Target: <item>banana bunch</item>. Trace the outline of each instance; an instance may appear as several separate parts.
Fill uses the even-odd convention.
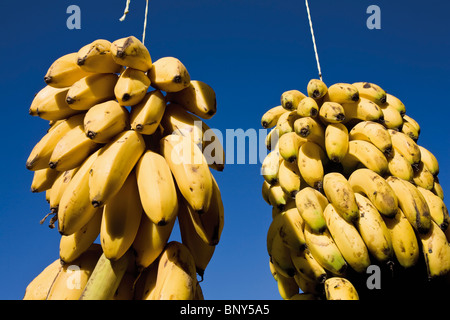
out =
[[[32,281],[28,287],[24,299],[204,299],[197,276],[202,278],[220,239],[224,223],[224,208],[219,187],[212,172],[224,170],[224,150],[219,139],[205,121],[215,115],[217,106],[215,91],[203,81],[192,80],[184,64],[175,57],[163,57],[153,62],[147,48],[134,35],[111,42],[99,38],[75,52],[63,56],[54,61],[44,78],[46,85],[33,99],[29,113],[49,122],[50,127],[34,146],[26,162],[26,168],[33,172],[31,192],[44,192],[51,211],[40,222],[51,216],[50,225],[61,233],[59,258]],[[65,285],[71,266],[78,266],[83,272],[76,292]],[[170,237],[177,219],[182,242],[171,241]]]
[[[448,286],[450,275],[450,217],[444,201],[444,194],[438,179],[439,164],[432,152],[419,144],[420,124],[409,115],[400,99],[388,93],[377,84],[365,82],[327,84],[317,79],[311,79],[305,93],[292,89],[281,94],[281,104],[266,111],[261,117],[261,125],[269,131],[266,140],[268,153],[262,164],[262,197],[272,209],[272,220],[267,232],[267,248],[271,273],[277,282],[278,291],[283,299],[303,300],[318,299],[328,300],[345,299],[398,298],[413,293],[424,298],[437,297]],[[377,270],[382,289],[375,290],[368,285],[372,270]]]

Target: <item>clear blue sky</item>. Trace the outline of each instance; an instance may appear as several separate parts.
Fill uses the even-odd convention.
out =
[[[60,56],[73,51],[98,38],[113,40],[131,35],[142,38],[145,0],[132,0],[129,14],[124,22],[119,22],[126,0],[68,1],[0,1],[2,39],[0,56],[3,63],[1,73],[3,154],[1,158],[0,185],[1,202],[0,243],[1,262],[0,267],[0,299],[22,299],[26,286],[41,270],[58,256],[59,234],[38,222],[49,210],[43,194],[31,194],[30,189],[32,173],[25,168],[25,162],[32,148],[47,128],[47,122],[27,114],[34,95],[44,86],[43,77],[51,63]],[[206,82],[216,90],[219,112],[207,123],[218,130],[259,128],[261,116],[268,108],[278,105],[282,91],[293,89],[305,91],[308,80],[318,77],[304,1],[295,0],[150,0],[146,44],[154,60],[164,56],[176,56],[187,66],[192,78]],[[449,134],[448,120],[450,116],[448,95],[450,67],[449,60],[450,45],[449,2],[442,0],[415,1],[359,0],[309,0],[324,79],[326,83],[366,81],[376,83],[402,100],[409,115],[419,121],[422,131],[419,143],[434,152],[440,163],[440,180],[445,192],[450,189]],[[221,188],[226,211],[224,232],[212,260],[206,271],[203,289],[206,299],[280,299],[275,282],[270,274],[266,249],[266,235],[272,212],[261,197],[260,163],[254,164],[228,164],[222,173],[214,173]],[[81,8],[81,30],[69,30],[66,26],[66,8],[75,3]],[[381,7],[381,30],[368,30],[366,8],[373,3]]]

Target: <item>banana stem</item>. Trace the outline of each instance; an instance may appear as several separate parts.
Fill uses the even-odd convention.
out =
[[[103,253],[100,257],[81,295],[80,300],[110,300],[114,295],[125,273],[132,258],[132,254],[131,251],[127,251],[121,258],[115,261],[109,260]]]

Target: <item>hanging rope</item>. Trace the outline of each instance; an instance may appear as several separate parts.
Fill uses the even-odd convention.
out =
[[[305,0],[307,11],[312,38],[315,54],[319,76],[320,80],[322,80],[322,73],[321,71],[319,59],[316,45],[314,33],[312,23],[309,6],[308,1],[309,0]]]
[[[142,41],[143,45],[144,44],[145,40],[147,24],[148,8],[148,0],[146,0],[145,15],[143,32]],[[127,0],[126,3],[126,7],[125,7],[123,16],[119,19],[120,21],[124,21],[126,17],[129,12],[129,7],[131,0]]]

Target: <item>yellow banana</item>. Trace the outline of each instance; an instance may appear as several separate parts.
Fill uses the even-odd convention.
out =
[[[188,248],[192,255],[194,259],[197,273],[203,280],[204,273],[206,268],[211,260],[213,255],[215,251],[216,246],[206,243],[197,232],[194,224],[191,218],[189,210],[185,203],[181,198],[181,203],[179,204],[180,210],[179,208],[178,219],[179,224],[181,239],[182,243]]]
[[[431,218],[442,230],[446,230],[448,226],[448,217],[449,215],[448,210],[444,202],[440,197],[436,195],[431,191],[417,185],[417,188],[424,198],[428,206],[430,213]]]
[[[69,183],[77,171],[78,171],[79,167],[72,169],[62,172],[58,172],[58,177],[52,187],[49,199],[50,210],[56,213],[58,209],[61,198],[65,191]]]
[[[151,81],[153,87],[166,92],[175,92],[180,91],[189,86],[190,82],[190,77],[189,73],[183,63],[179,59],[172,57],[163,57],[152,63],[153,64],[152,68],[148,71],[148,75]]]
[[[27,285],[23,299],[24,300],[46,300],[49,291],[54,280],[62,269],[62,265],[59,257],[47,266]]]
[[[316,119],[312,117],[301,117],[294,121],[294,131],[300,136],[316,143],[320,140],[323,140],[325,136],[325,130],[323,125]]]
[[[430,279],[448,274],[450,271],[450,245],[446,238],[444,231],[432,220],[431,226],[428,232],[424,234],[419,234],[419,238],[422,246],[422,251],[425,258],[425,262],[427,267],[428,277]]]
[[[100,245],[96,244],[92,244],[82,255],[70,263],[63,265],[61,270],[55,279],[48,293],[47,300],[78,300],[80,297],[90,277],[93,272],[101,253]]]
[[[203,119],[208,119],[212,118],[215,114],[217,110],[216,94],[212,88],[207,84],[201,81],[195,80],[191,80],[189,86],[182,90],[177,92],[168,92],[166,96],[167,101],[170,102],[176,103],[182,106],[187,110]]]
[[[278,148],[280,156],[286,161],[290,163],[295,163],[297,159],[299,149],[302,144],[308,140],[303,138],[293,131],[288,133],[284,134],[279,138],[278,143]]]
[[[334,123],[340,123],[344,122],[345,118],[345,111],[341,104],[340,104],[336,102],[325,101],[321,106],[319,110],[319,117],[322,122],[327,125],[327,124]]]
[[[301,92],[297,90],[290,90],[282,93],[281,98],[281,104],[283,108],[289,111],[296,111],[299,104],[306,96]]]
[[[425,166],[428,170],[433,176],[437,176],[439,172],[439,164],[437,159],[433,153],[431,151],[420,145],[418,145],[418,147],[420,151],[421,156],[421,160],[424,164]]]
[[[416,265],[419,259],[420,249],[416,235],[412,226],[399,207],[395,216],[391,218],[382,217],[389,231],[392,243],[393,251],[397,260],[402,267],[408,268]]]
[[[147,268],[143,270],[139,273],[138,278],[135,283],[134,300],[152,300],[152,296],[154,291],[156,282],[158,266],[158,261],[156,261]]]
[[[59,174],[59,172],[50,168],[46,168],[34,171],[31,186],[31,192],[35,193],[39,193],[47,190],[50,189],[56,180]]]
[[[89,173],[89,197],[91,202],[94,207],[98,207],[103,205],[113,196],[119,191],[128,176],[143,153],[145,148],[145,143],[142,135],[132,130],[127,130],[118,135],[108,144],[103,147],[92,167]]]
[[[276,184],[272,184],[269,189],[268,194],[268,198],[271,205],[275,208],[280,209],[278,210],[283,210],[291,198],[291,195],[285,192],[279,183],[278,181]]]
[[[428,190],[432,190],[434,186],[434,177],[431,172],[430,172],[422,161],[420,161],[414,173],[413,178],[413,182],[416,186],[420,186]]]
[[[303,117],[316,117],[319,113],[319,107],[315,99],[314,99],[310,97],[305,97],[298,103],[297,110],[298,115],[299,115]]]
[[[144,71],[131,68],[126,68],[120,75],[115,85],[114,90],[114,94],[116,98],[120,105],[125,106],[133,106],[139,103],[145,96],[150,85],[150,80]]]
[[[154,90],[145,94],[141,101],[131,109],[130,116],[130,120],[131,128],[142,134],[149,135],[155,133],[159,126],[162,118],[166,109],[165,99],[162,93],[158,90]]]
[[[49,68],[44,78],[45,83],[51,87],[58,88],[64,88],[69,87],[82,78],[91,74],[91,73],[84,70],[77,65],[77,59],[78,53],[74,52],[62,56],[54,61]]]
[[[278,182],[278,176],[279,166],[282,160],[283,160],[281,156],[280,155],[279,150],[271,150],[264,159],[261,168],[261,174],[265,180],[266,181],[270,184],[274,184]]]
[[[176,219],[174,219],[163,226],[159,226],[155,224],[143,213],[138,231],[132,246],[135,253],[135,262],[139,271],[141,271],[148,267],[156,260],[163,250],[172,232]]]
[[[307,92],[308,96],[313,98],[315,99],[319,99],[325,96],[325,95],[328,91],[328,89],[326,85],[322,80],[316,79],[312,79],[308,82],[307,87]]]
[[[84,119],[84,132],[88,138],[97,143],[109,143],[113,138],[115,136],[121,132],[129,128],[129,112],[125,107],[121,106],[115,100],[111,100],[95,105],[86,112]]]
[[[374,205],[370,201],[368,198],[356,192],[355,196],[361,217],[355,222],[355,226],[360,234],[372,256],[380,262],[391,262],[394,256],[394,252],[390,233],[382,217]]]
[[[110,100],[115,99],[114,92],[114,88],[119,77],[115,74],[93,74],[79,80],[71,86],[67,93],[66,100],[67,104],[74,110],[87,110],[97,104]]]
[[[430,230],[432,221],[429,208],[425,199],[413,184],[397,177],[389,176],[386,180],[394,192],[398,200],[398,205],[414,229],[420,233],[426,233]]]
[[[434,186],[432,191],[437,195],[443,200],[444,198],[444,192],[442,187],[436,175],[435,177]]]
[[[176,188],[172,173],[165,158],[159,154],[151,150],[146,150],[139,160],[136,166],[137,183],[139,190],[140,201],[144,211],[152,222],[158,225],[164,225],[176,218],[178,207],[178,201]]]
[[[286,277],[282,275],[278,275],[277,284],[278,291],[280,295],[283,300],[290,300],[291,297],[299,293],[299,286],[298,286],[296,281],[295,281],[294,277]]]
[[[280,217],[280,223],[278,226],[277,232],[281,238],[282,242],[293,252],[300,252],[304,250],[306,246],[305,236],[303,231],[304,225],[304,221],[299,213],[297,209],[294,201],[290,201],[288,204],[279,215]]]
[[[418,138],[420,134],[421,128],[419,123],[413,118],[409,115],[403,113],[402,115],[404,124],[407,123],[410,125],[411,125],[411,130],[414,132],[417,137]]]
[[[302,293],[314,294],[315,295],[320,295],[322,290],[323,290],[323,284],[319,284],[319,283],[313,280],[306,277],[302,274],[297,273],[294,275],[294,279]]]
[[[393,106],[389,104],[382,104],[384,105],[380,105],[381,110],[383,114],[383,118],[384,122],[382,123],[387,129],[391,129],[395,130],[400,131],[402,126],[404,122],[400,112]]]
[[[383,216],[392,217],[397,213],[398,201],[393,189],[385,179],[370,169],[364,168],[360,168],[353,172],[348,179],[348,181],[352,187],[353,191],[359,193],[366,195],[369,199]]]
[[[352,283],[348,279],[340,277],[331,277],[326,280],[324,284],[325,290],[326,300],[359,300],[359,296],[357,291]]]
[[[344,110],[345,114],[345,119],[342,123],[347,123],[363,121],[370,121],[383,123],[384,119],[383,112],[381,108],[374,102],[370,100],[361,97],[357,102],[347,103],[343,103],[341,104]]]
[[[131,246],[137,234],[143,211],[140,199],[136,176],[133,170],[128,176],[121,188],[105,205],[104,207],[100,233],[100,242],[104,253],[107,259],[114,260],[120,259]]]
[[[386,103],[387,96],[385,90],[384,90],[378,85],[373,83],[365,82],[357,82],[352,84],[358,89],[360,97],[368,99],[378,104],[382,104]]]
[[[307,224],[312,231],[316,233],[322,233],[326,228],[326,224],[325,220],[323,216],[323,211],[328,204],[328,199],[321,193],[315,189],[310,187],[304,187],[296,194],[295,201],[296,207],[305,224]]]
[[[276,128],[277,126],[278,133],[280,137],[285,134],[294,131],[294,124],[297,119],[300,118],[296,111],[291,111],[289,112],[284,114],[279,117]]]
[[[347,155],[343,158],[341,162],[345,170],[351,172],[360,164],[369,169],[383,176],[388,170],[388,162],[385,155],[372,143],[367,141],[361,140],[350,140]]]
[[[415,126],[410,122],[409,121],[405,121],[406,114],[403,118],[404,119],[403,123],[401,127],[401,132],[402,132],[410,137],[413,141],[417,142],[419,137],[419,132]]]
[[[48,168],[48,164],[52,153],[55,147],[61,138],[72,129],[79,125],[83,123],[83,119],[84,115],[80,114],[71,117],[57,124],[56,127],[51,130],[43,136],[33,148],[26,162],[26,168],[29,170],[36,171],[36,170]]]
[[[357,124],[350,130],[349,135],[349,140],[362,140],[370,142],[376,146],[386,157],[390,156],[392,152],[392,141],[390,135],[385,127],[381,124],[376,122],[370,121],[362,121]]]
[[[162,253],[159,261],[154,296],[155,300],[191,300],[195,297],[196,277],[196,271],[194,258],[186,246],[179,242],[171,241],[167,245]]]
[[[291,258],[296,269],[297,273],[301,274],[302,276],[310,279],[319,283],[323,283],[328,277],[326,270],[319,264],[312,254],[308,248],[304,249],[306,250],[295,252],[291,251]]]
[[[87,72],[96,73],[120,73],[123,67],[115,62],[112,56],[111,51],[111,42],[107,40],[101,39],[97,39],[79,49],[77,53],[76,62],[79,67],[83,70]]]
[[[304,231],[307,246],[318,263],[325,269],[333,274],[338,275],[343,275],[348,265],[338,248],[332,237],[327,229],[323,233],[319,234],[312,231],[306,223]]]
[[[278,128],[276,127],[272,127],[274,128],[270,129],[265,139],[264,143],[268,151],[274,150],[279,148],[279,138]]]
[[[97,238],[100,233],[103,212],[102,208],[98,208],[90,220],[80,229],[72,234],[68,235],[62,235],[60,240],[59,251],[60,260],[64,263],[69,264],[71,263],[86,251],[94,242]]]
[[[300,174],[299,169],[296,163],[291,163],[284,160],[280,164],[278,174],[278,181],[280,186],[286,194],[290,195],[291,197],[295,197],[296,193],[300,190],[301,186]]]
[[[414,173],[413,167],[411,165],[402,154],[394,149],[392,149],[391,153],[391,157],[388,158],[388,170],[390,175],[398,177],[411,182],[413,181]]]
[[[357,88],[353,85],[348,83],[336,83],[328,87],[328,91],[325,97],[326,100],[329,101],[341,104],[342,103],[348,103],[355,102],[359,100],[359,92]]]
[[[352,187],[348,181],[341,173],[335,172],[331,172],[326,174],[325,175],[323,181],[323,189],[326,196],[329,202],[333,204],[333,208],[339,213],[344,220],[350,223],[358,220],[360,216],[358,206],[356,200],[354,190],[353,192]]]
[[[347,153],[349,144],[349,133],[347,128],[344,124],[340,123],[331,123],[326,126],[324,139],[325,141],[325,150],[329,159],[334,162],[340,163]]]
[[[110,48],[112,56],[115,62],[120,65],[139,70],[146,72],[152,68],[152,60],[150,54],[148,50],[145,46],[140,40],[133,36],[123,38],[113,41]]]
[[[290,249],[284,243],[280,235],[280,233],[276,233],[272,239],[272,242],[270,247],[272,251],[268,252],[274,267],[277,272],[278,277],[280,276],[289,277],[293,277],[296,272],[290,256]]]
[[[62,171],[66,171],[78,167],[87,157],[98,149],[101,146],[87,137],[85,133],[82,125],[78,125],[65,134],[57,143],[53,151],[49,160],[49,167],[55,170]]]
[[[266,203],[270,205],[271,205],[269,199],[269,190],[271,185],[267,182],[268,181],[263,180],[261,192],[262,192],[262,196]]]
[[[401,100],[393,95],[392,94],[386,93],[386,103],[393,106],[397,111],[399,111],[402,116],[404,116],[406,112],[406,110],[405,106]]]
[[[32,116],[37,116],[42,119],[51,121],[55,121],[65,119],[76,114],[80,113],[80,111],[72,109],[66,102],[66,96],[69,90],[68,88],[54,88],[50,86],[46,86],[37,93],[32,102],[29,109],[29,114]]]
[[[266,111],[263,115],[261,119],[261,124],[263,128],[271,128],[275,127],[281,115],[288,112],[282,105],[278,105],[280,106],[273,107]]]
[[[358,231],[352,223],[345,220],[337,211],[333,204],[329,203],[323,212],[324,217],[327,224],[327,227],[333,239],[342,255],[348,264],[357,272],[364,272],[370,264],[369,252],[361,236]]]
[[[65,188],[58,205],[58,230],[63,235],[69,235],[79,230],[94,216],[96,209],[92,205],[89,196],[89,172],[93,164],[98,157],[101,149],[91,155],[80,167],[72,177]]]
[[[205,158],[200,150],[189,137],[171,134],[161,139],[161,148],[162,154],[166,160],[175,179],[176,183],[182,194],[194,211],[201,213],[207,211],[210,205],[213,188],[213,183],[208,165]]]
[[[300,173],[302,177],[308,185],[319,190],[322,188],[324,172],[324,165],[326,162],[327,157],[323,149],[317,144],[313,142],[307,141],[300,147],[299,151],[298,160],[297,160]]]

